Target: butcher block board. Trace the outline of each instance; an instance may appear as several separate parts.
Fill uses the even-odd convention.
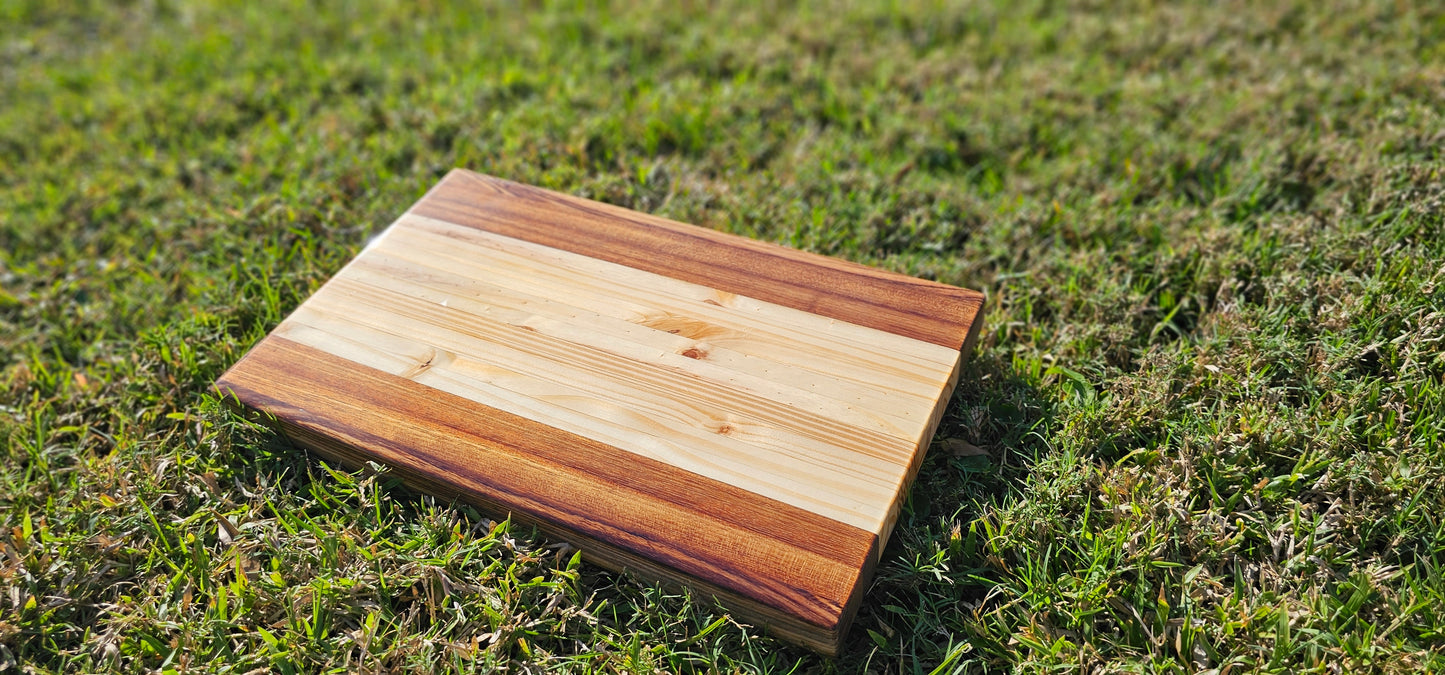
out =
[[[590,562],[664,582],[681,583],[717,598],[738,617],[766,626],[773,634],[827,653],[836,653],[978,332],[979,293],[701,228],[462,170],[454,170],[220,378],[216,388],[230,399],[265,414],[294,442],[340,464],[381,463],[417,489],[526,523],[579,547]]]

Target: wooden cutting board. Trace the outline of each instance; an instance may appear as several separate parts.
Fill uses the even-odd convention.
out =
[[[461,170],[453,171],[218,380],[218,391],[270,416],[291,440],[333,461],[384,463],[413,487],[448,499],[460,498],[578,545],[591,562],[711,593],[739,617],[768,626],[774,634],[827,653],[836,653],[979,329],[980,293],[768,244]]]

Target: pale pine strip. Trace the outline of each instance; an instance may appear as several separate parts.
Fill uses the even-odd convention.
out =
[[[419,245],[424,249],[438,250],[454,256],[463,251],[469,256],[477,255],[556,280],[571,282],[579,276],[591,281],[590,287],[601,281],[607,289],[623,293],[625,297],[641,299],[643,305],[685,303],[689,306],[699,303],[710,306],[696,309],[731,317],[750,328],[757,328],[758,324],[778,329],[790,338],[796,338],[798,333],[815,336],[816,345],[854,351],[861,345],[876,345],[888,348],[885,362],[896,368],[906,368],[910,364],[928,369],[947,362],[952,349],[792,308],[717,290],[703,285],[441,220],[408,213],[397,221],[403,236],[414,242],[413,235],[427,234],[435,237]]]
[[[843,424],[862,426],[905,439],[915,440],[928,423],[922,404],[896,392],[867,388],[858,384],[780,362],[744,355],[711,343],[605,316],[582,308],[495,285],[490,280],[470,279],[396,256],[389,248],[371,250],[346,271],[345,278],[392,289],[417,297],[516,326],[522,326],[548,336],[693,374],[713,383],[800,407]]]
[[[666,334],[682,336],[702,343],[705,349],[721,348],[764,363],[777,363],[850,383],[854,391],[874,390],[872,397],[854,402],[908,419],[918,413],[910,412],[927,408],[942,385],[942,367],[929,364],[912,364],[897,359],[887,349],[868,344],[854,345],[787,327],[767,325],[738,310],[713,303],[675,298],[614,285],[607,280],[586,277],[564,278],[577,273],[544,265],[539,269],[515,266],[516,258],[505,261],[489,261],[487,282],[521,293],[543,297],[567,307],[583,308],[606,317]],[[427,242],[427,248],[417,248],[408,239],[416,233],[404,227],[377,253],[460,276],[467,274],[477,253],[456,246],[444,251],[437,250],[438,242]],[[822,388],[836,399],[844,390]],[[768,379],[789,382],[783,372]],[[907,426],[918,427],[916,418]]]
[[[467,274],[484,261],[497,284],[518,284],[534,293],[663,330],[681,329],[745,354],[780,360],[808,369],[906,393],[930,403],[941,389],[957,350],[715,290],[707,287],[446,222],[409,215],[398,221],[381,248]]]
[[[917,476],[929,445],[933,438],[961,375],[964,354],[960,351],[958,359],[931,415],[928,423],[921,433],[917,442],[918,450],[914,454],[894,490],[894,494],[898,496],[890,506],[879,531],[880,536],[878,549],[879,555],[887,543],[900,513],[903,502]]]
[[[916,449],[903,439],[845,424],[839,424],[815,414],[756,395],[715,385],[689,373],[665,368],[546,336],[536,331],[477,316],[437,303],[412,298],[389,288],[373,286],[349,279],[338,279],[315,296],[317,307],[335,312],[352,312],[354,321],[383,330],[405,328],[448,349],[536,377],[551,379],[568,386],[593,386],[597,395],[631,402],[655,398],[660,405],[684,404],[711,411],[700,426],[713,426],[735,419],[753,422],[812,441],[824,457],[841,452],[875,460],[881,468],[891,463],[908,463]],[[374,311],[357,312],[360,306]]]
[[[415,340],[361,325],[313,308],[309,303],[283,322],[276,334],[345,359],[395,375],[581,436],[638,454],[872,532],[878,532],[887,514],[877,507],[892,500],[885,488],[847,479],[830,479],[832,474],[789,454],[758,453],[756,448],[726,437],[679,438],[668,429],[659,429],[653,420],[594,397],[569,393],[543,398],[518,393],[477,377],[476,372],[488,366]]]

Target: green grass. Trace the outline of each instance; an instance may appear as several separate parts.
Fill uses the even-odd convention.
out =
[[[1010,2],[795,9],[523,6],[237,4],[227,7],[166,2],[70,4],[0,0],[0,643],[0,665],[50,671],[430,669],[961,672],[1411,672],[1445,666],[1445,5],[1434,2]],[[447,169],[456,165],[733,232],[988,291],[986,326],[939,434],[984,448],[988,456],[963,456],[935,443],[840,660],[831,662],[779,643],[708,601],[598,570],[533,532],[401,490],[384,472],[341,473],[223,410],[205,388]]]

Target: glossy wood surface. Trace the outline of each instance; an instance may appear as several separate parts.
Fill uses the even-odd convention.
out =
[[[977,332],[980,294],[677,223],[464,171],[454,171],[221,378],[217,388],[247,407],[269,414],[293,441],[342,463],[382,462],[416,488],[517,518],[580,546],[588,560],[714,594],[740,617],[766,625],[776,634],[827,653],[837,650]]]

